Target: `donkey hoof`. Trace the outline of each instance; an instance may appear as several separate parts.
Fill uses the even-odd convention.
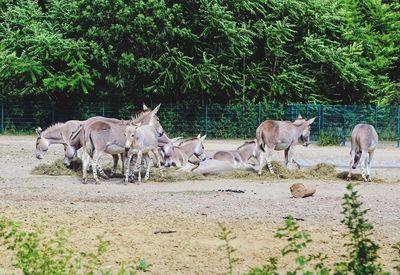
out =
[[[102,183],[98,180],[96,180],[95,183],[97,185],[101,184]]]
[[[87,179],[83,179],[85,180],[82,180],[82,184],[88,184],[88,183]]]
[[[348,176],[347,175],[346,180],[350,182],[351,180],[351,176]]]

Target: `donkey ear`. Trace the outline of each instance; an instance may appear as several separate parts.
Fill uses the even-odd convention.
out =
[[[205,140],[207,135],[205,135],[200,138],[202,142],[203,141]]]
[[[297,118],[298,119],[303,119],[302,114],[301,116],[300,112]]]
[[[161,105],[161,102],[152,112],[153,115],[157,114],[158,111]]]
[[[198,136],[196,138],[200,139],[201,137],[201,135],[199,133]]]
[[[315,117],[307,121],[307,125],[311,125],[315,120],[317,117]]]
[[[144,111],[149,109],[145,104],[143,101],[142,106],[143,104],[143,109]]]
[[[177,141],[183,138],[181,137],[177,137],[172,139],[169,141],[172,143],[178,142]]]
[[[39,138],[41,136],[42,130],[40,127],[37,127],[35,130]]]

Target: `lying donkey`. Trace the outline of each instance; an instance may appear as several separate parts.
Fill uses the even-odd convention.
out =
[[[189,162],[191,157],[193,156],[197,157],[199,161],[204,161],[206,158],[204,151],[204,147],[203,142],[207,135],[201,136],[200,137],[200,133],[197,137],[191,138],[180,142],[178,146],[174,146],[173,144],[178,138],[173,139],[166,143],[161,145],[160,149],[163,152],[165,164],[164,165],[168,167],[171,166],[181,167],[185,165]]]
[[[260,153],[259,148],[256,144],[256,140],[247,142],[239,146],[236,150],[224,151],[218,151],[214,154],[213,159],[222,161],[226,161],[230,163],[237,168],[247,167],[250,165],[249,160],[253,158],[258,161]]]
[[[378,144],[378,137],[377,133],[375,129],[372,125],[368,124],[357,124],[354,128],[352,132],[351,139],[351,149],[350,153],[351,157],[350,163],[349,172],[347,176],[347,180],[351,181],[351,170],[356,168],[359,162],[360,163],[361,169],[362,177],[365,182],[371,181],[370,175],[371,163],[375,149]]]

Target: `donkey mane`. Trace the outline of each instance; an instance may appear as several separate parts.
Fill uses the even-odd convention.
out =
[[[54,123],[54,124],[46,128],[42,133],[42,134],[46,133],[51,130],[57,129],[63,126],[66,123],[57,122],[59,123]]]
[[[180,146],[184,143],[194,140],[199,139],[197,137],[193,137],[188,139],[187,139],[180,142],[178,146]]]
[[[147,110],[140,110],[135,113],[131,118],[132,121],[135,120],[143,118],[144,116],[151,112],[151,110],[149,109],[145,109]]]
[[[255,143],[254,139],[253,141],[247,141],[243,144],[238,147],[237,150],[239,150],[245,146],[247,146],[249,144],[254,144]]]

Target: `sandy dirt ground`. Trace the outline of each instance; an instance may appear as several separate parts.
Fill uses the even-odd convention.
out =
[[[238,236],[231,244],[238,250],[234,253],[239,260],[235,267],[235,273],[243,273],[253,266],[264,264],[269,257],[278,256],[285,242],[272,238],[278,226],[282,225],[286,216],[290,214],[299,219],[300,226],[311,233],[313,241],[308,252],[323,252],[329,256],[328,263],[341,260],[345,250],[342,245],[347,241],[342,234],[346,231],[340,222],[342,197],[347,183],[342,180],[270,180],[262,177],[256,180],[234,179],[191,181],[164,183],[147,182],[140,185],[134,184],[123,185],[121,179],[111,179],[99,185],[82,185],[80,179],[72,176],[37,176],[29,174],[38,163],[50,163],[63,156],[62,146],[52,146],[44,160],[38,161],[34,155],[35,138],[27,136],[0,136],[0,216],[20,222],[25,229],[39,228],[47,235],[61,229],[71,230],[70,243],[75,251],[86,251],[95,249],[97,235],[104,235],[111,243],[104,257],[106,266],[113,270],[117,269],[121,261],[134,262],[142,258],[153,265],[150,272],[154,274],[214,274],[223,273],[226,267],[225,252],[219,247],[223,244],[218,238],[218,223],[223,223]],[[391,246],[400,240],[400,150],[392,144],[382,144],[376,151],[371,177],[382,179],[383,183],[360,184],[356,188],[359,192],[365,208],[370,208],[367,218],[374,224],[374,239],[381,247],[380,260],[389,271],[393,267],[394,251]],[[297,146],[295,155],[298,160],[306,164],[315,161],[321,162],[333,160],[339,164],[348,162],[349,147],[320,147],[312,145],[307,148]],[[312,198],[295,199],[290,196],[289,187],[292,183],[311,181],[317,185],[317,192]],[[210,157],[215,150],[235,149],[242,141],[206,141],[205,147]],[[12,272],[9,253],[0,247],[0,274],[8,274]],[[223,189],[242,189],[245,193],[219,192]],[[153,234],[158,230],[177,230],[171,234]],[[283,152],[277,152],[273,157],[279,161],[283,162]],[[279,265],[285,268],[291,265],[286,259]],[[347,169],[338,164],[338,171]]]

